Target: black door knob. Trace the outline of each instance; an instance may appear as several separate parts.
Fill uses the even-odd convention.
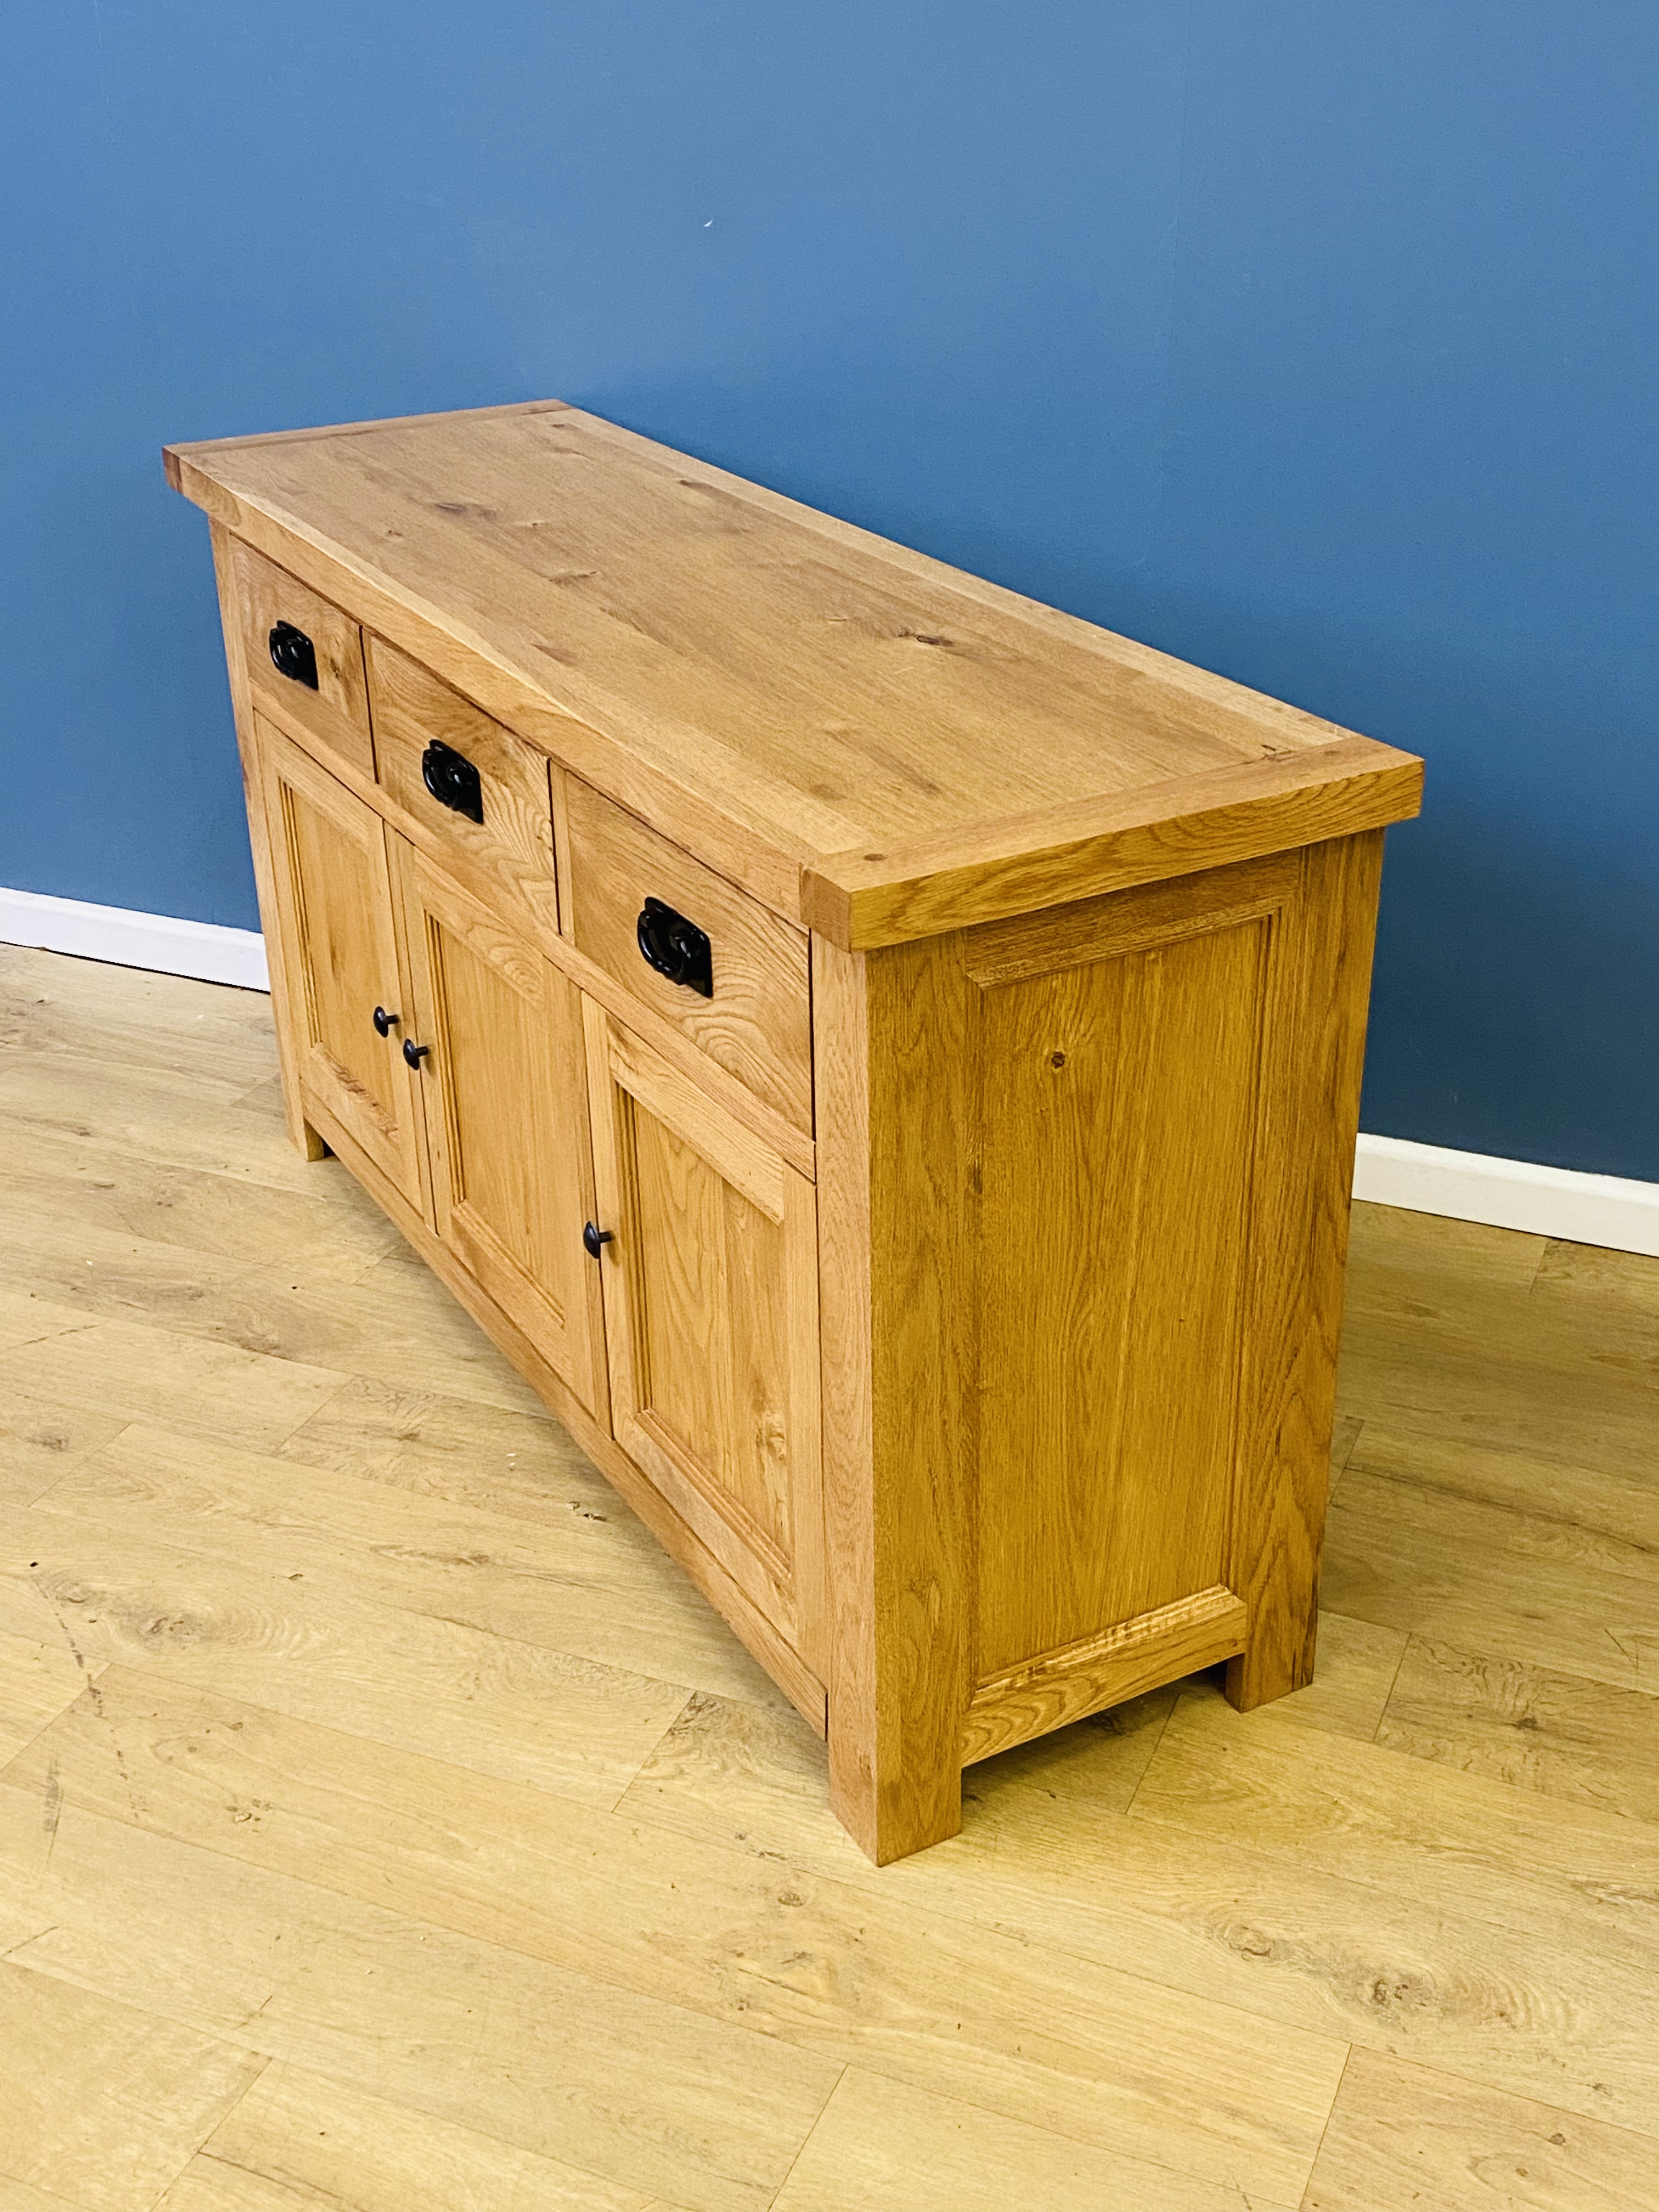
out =
[[[600,1230],[592,1221],[584,1224],[582,1237],[584,1248],[590,1257],[598,1260],[600,1256],[604,1245],[613,1240],[614,1232]]]
[[[319,688],[315,647],[312,640],[296,626],[286,621],[278,621],[269,632],[268,642],[271,663],[283,676],[315,691]]]
[[[374,1030],[383,1038],[386,1037],[392,1028],[400,1025],[400,1016],[386,1011],[383,1007],[377,1006],[374,1010],[372,1019]]]
[[[428,1045],[419,1045],[405,1038],[402,1047],[403,1058],[410,1067],[418,1071],[422,1061],[432,1050]]]

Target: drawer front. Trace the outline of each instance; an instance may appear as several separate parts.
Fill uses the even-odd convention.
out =
[[[568,779],[572,933],[580,950],[647,1006],[678,1025],[701,1049],[798,1128],[810,1135],[812,1128],[809,950],[807,933],[774,914],[578,779]]]
[[[246,544],[237,540],[232,547],[231,567],[247,675],[257,695],[271,700],[314,738],[369,775],[374,773],[374,758],[361,630],[355,622],[328,601]]]
[[[405,811],[441,841],[446,860],[476,893],[555,935],[559,924],[549,760],[398,649],[370,635],[367,646],[379,781]]]

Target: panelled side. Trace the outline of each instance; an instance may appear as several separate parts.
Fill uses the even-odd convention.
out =
[[[1225,1583],[1231,1474],[1238,1436],[1252,1164],[1259,1139],[1264,1008],[1281,903],[1294,883],[1294,865],[1273,861],[1089,903],[1046,921],[972,932],[966,954],[975,1030],[982,1198],[980,1224],[980,1449],[975,1473],[975,1687]]]
[[[952,1831],[961,1765],[1199,1668],[1231,1661],[1234,1695],[1275,1695],[1308,1678],[1334,1389],[1335,1340],[1378,839],[1374,835],[1244,862],[864,956],[814,942],[827,1518],[836,1607],[830,1703],[831,1779],[838,1811],[873,1856],[893,1858]]]

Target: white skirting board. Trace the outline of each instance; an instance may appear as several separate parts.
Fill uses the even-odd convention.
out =
[[[265,991],[270,988],[263,936],[256,932],[0,888],[0,943],[33,946],[112,963]]]
[[[1659,1257],[1659,1184],[1576,1171],[1361,1133],[1358,1144],[1353,1194],[1362,1200]],[[256,933],[0,888],[0,942],[31,945],[118,964],[262,990],[270,989],[262,936]]]
[[[1659,1257],[1659,1183],[1600,1175],[1455,1150],[1362,1133],[1358,1141],[1353,1191],[1359,1200],[1610,1249]]]

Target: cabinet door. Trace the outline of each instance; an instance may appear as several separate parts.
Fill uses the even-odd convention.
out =
[[[821,1668],[824,1599],[819,1438],[816,1214],[814,1186],[590,1000],[584,1002],[599,1228],[610,1233],[601,1259],[614,1435],[630,1457],[809,1666]]]
[[[267,723],[255,716],[283,955],[283,1003],[278,1010],[292,1040],[301,1084],[413,1206],[422,1208],[424,1151],[416,1079],[402,1057],[398,1018],[405,1010],[385,828],[379,816]],[[386,1034],[375,1026],[379,1009]]]
[[[484,1290],[590,1409],[605,1415],[600,1286],[582,1242],[592,1199],[580,994],[527,941],[394,835],[417,1042],[428,1048],[422,1070],[435,1229]]]

